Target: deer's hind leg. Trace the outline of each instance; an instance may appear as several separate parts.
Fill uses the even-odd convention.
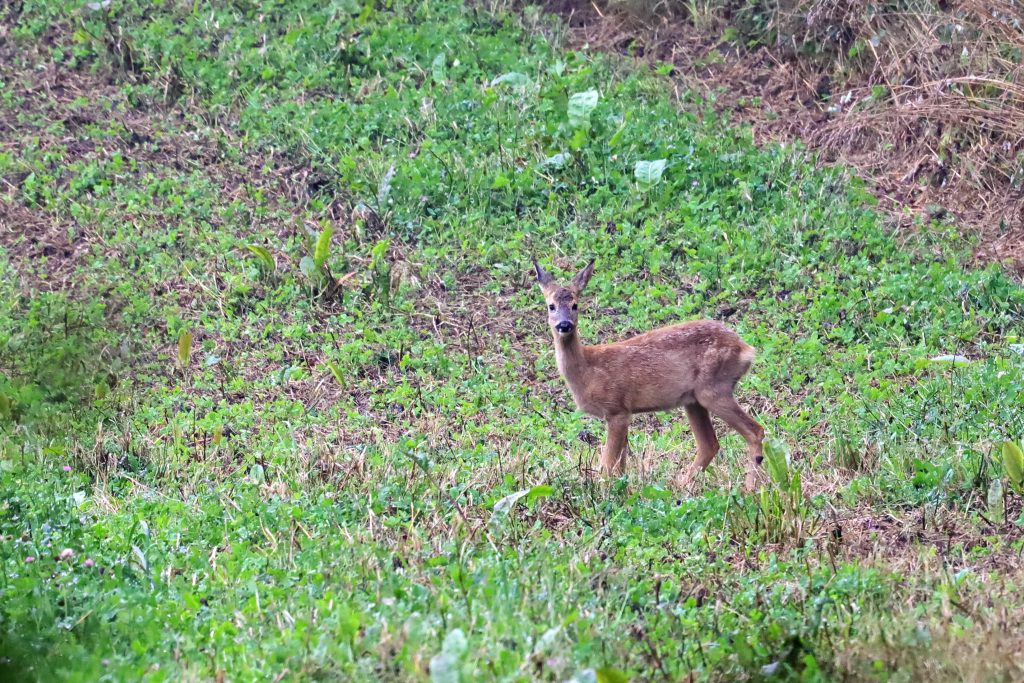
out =
[[[749,491],[756,487],[758,470],[763,460],[763,448],[764,430],[761,425],[750,416],[737,402],[731,393],[713,394],[698,397],[703,405],[712,413],[718,416],[741,435],[747,443],[748,466],[745,484],[745,488]]]
[[[693,463],[676,478],[676,485],[680,488],[689,488],[697,474],[708,466],[720,449],[720,445],[707,409],[698,403],[692,403],[684,406],[697,446],[697,454]]]

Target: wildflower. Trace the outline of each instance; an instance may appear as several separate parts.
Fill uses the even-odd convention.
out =
[[[92,558],[87,558],[84,563],[86,567],[90,567],[94,566],[94,562]]]
[[[72,468],[70,467],[72,466],[66,465],[63,467],[63,471],[66,472],[71,472]]]
[[[28,556],[25,558],[25,562],[27,563],[31,563],[35,561],[35,557],[33,556]]]
[[[74,555],[74,551],[69,548],[64,548],[60,553],[58,559],[62,561],[69,559]]]

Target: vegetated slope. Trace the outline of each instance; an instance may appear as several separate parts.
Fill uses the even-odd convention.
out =
[[[780,677],[877,678],[898,670],[945,679],[1018,672],[1020,497],[991,444],[1021,434],[1021,292],[996,268],[965,272],[955,232],[922,232],[898,243],[884,230],[860,184],[781,148],[756,149],[745,130],[675,109],[664,77],[628,68],[608,56],[561,48],[561,25],[450,3],[366,7],[347,2],[78,9],[46,2],[5,10],[0,204],[2,396],[0,641],[7,673],[49,680],[212,678],[435,680],[591,680],[624,672],[634,679],[734,680],[773,671]],[[679,415],[638,419],[629,479],[605,484],[591,480],[598,426],[576,414],[556,373],[529,257],[563,270],[595,255],[599,264],[581,317],[587,339],[613,339],[664,322],[701,316],[726,318],[761,352],[742,395],[777,440],[764,493],[741,497],[742,443],[732,435],[695,498],[677,496],[663,485],[692,455],[692,441]]]
[[[868,181],[893,224],[905,229],[933,220],[953,223],[976,239],[975,258],[1004,263],[1020,275],[1024,266],[1024,147],[1024,52],[1024,10],[1018,0],[900,0],[884,3],[849,0],[800,0],[786,3],[738,0],[675,1],[615,0],[596,2],[547,2],[544,6],[570,19],[574,42],[669,63],[682,88],[702,92],[713,108],[751,124],[759,141],[801,141],[828,163],[838,161],[857,169]]]

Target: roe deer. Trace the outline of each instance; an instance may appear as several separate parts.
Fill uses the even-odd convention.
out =
[[[553,277],[534,261],[537,279],[548,307],[548,320],[553,336],[557,365],[579,409],[606,422],[607,434],[601,457],[601,469],[605,474],[621,475],[625,467],[628,428],[632,414],[668,410],[682,406],[686,411],[697,446],[697,457],[690,467],[677,477],[676,484],[687,489],[697,473],[705,469],[721,448],[708,412],[721,418],[746,440],[749,459],[745,486],[749,491],[756,486],[757,470],[763,459],[764,430],[736,401],[732,393],[739,379],[749,370],[756,350],[742,341],[738,334],[718,321],[698,320],[660,328],[617,343],[584,346],[579,339],[577,323],[580,294],[593,274],[593,259],[565,287],[556,283]]]

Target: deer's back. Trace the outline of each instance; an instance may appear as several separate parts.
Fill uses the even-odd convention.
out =
[[[720,322],[712,320],[695,320],[658,328],[616,343],[604,345],[608,347],[627,346],[638,346],[660,351],[682,350],[689,351],[714,348],[739,350],[746,345],[735,331]]]
[[[749,368],[754,356],[754,349],[742,341],[738,334],[720,322],[708,320],[698,320],[664,327],[615,343],[584,347],[588,363],[594,370],[594,382],[588,393],[599,394],[609,404],[599,409],[606,413],[618,406],[628,412],[641,412],[667,409],[695,401],[695,392],[704,387],[720,387],[728,392]]]

